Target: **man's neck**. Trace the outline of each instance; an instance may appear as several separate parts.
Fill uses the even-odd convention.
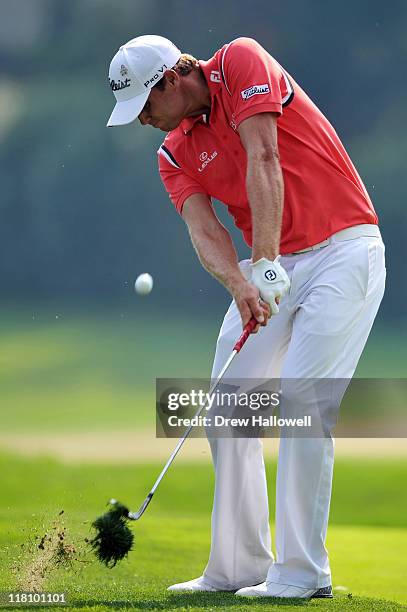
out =
[[[186,117],[196,117],[205,114],[209,115],[211,108],[211,97],[209,88],[202,70],[200,67],[199,70],[195,70],[188,75],[188,92],[190,96],[190,102],[188,106]]]

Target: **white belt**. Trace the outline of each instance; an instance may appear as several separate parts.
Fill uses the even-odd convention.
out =
[[[312,246],[287,254],[282,255],[285,256],[295,255],[317,250],[325,247],[334,242],[346,241],[365,236],[374,237],[381,237],[380,231],[377,225],[371,224],[362,224],[353,226],[340,231],[332,235],[326,239]]]

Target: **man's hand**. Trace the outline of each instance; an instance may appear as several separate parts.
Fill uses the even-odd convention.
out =
[[[232,288],[232,294],[241,316],[243,328],[253,316],[259,323],[253,331],[253,334],[257,332],[260,326],[266,326],[271,314],[269,304],[262,300],[260,296],[259,291],[255,285],[248,281],[244,280]]]
[[[270,307],[273,316],[279,312],[278,304],[280,300],[288,291],[290,287],[290,282],[286,272],[279,262],[277,257],[273,262],[263,257],[251,265],[252,275],[252,282],[258,289],[261,297]]]

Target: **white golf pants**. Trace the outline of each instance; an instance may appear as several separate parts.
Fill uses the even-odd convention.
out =
[[[268,580],[279,583],[317,589],[331,584],[331,572],[325,543],[328,521],[334,458],[334,440],[330,438],[292,438],[280,439],[277,480],[275,526],[276,560],[271,551],[266,480],[261,440],[257,439],[211,438],[210,442],[216,478],[212,519],[212,538],[210,556],[204,575],[207,581],[217,588],[231,590]],[[291,280],[290,293],[281,301],[279,314],[272,317],[267,326],[251,337],[230,367],[227,378],[352,378],[384,293],[385,277],[384,246],[380,237],[363,237],[337,242],[334,237],[327,247],[301,254],[282,257],[281,261]],[[226,314],[219,335],[211,378],[216,379],[242,330],[241,317],[233,301]],[[248,279],[250,260],[245,260],[239,264]]]

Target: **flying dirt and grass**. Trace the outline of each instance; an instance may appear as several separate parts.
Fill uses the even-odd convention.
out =
[[[58,515],[46,529],[44,524],[41,534],[35,531],[36,527],[32,527],[30,539],[20,545],[19,553],[12,566],[12,571],[15,577],[15,583],[17,591],[37,593],[42,591],[55,572],[61,569],[76,572],[80,563],[87,563],[83,556],[85,548],[82,544],[76,545],[70,540],[62,516],[65,511],[60,511]]]

